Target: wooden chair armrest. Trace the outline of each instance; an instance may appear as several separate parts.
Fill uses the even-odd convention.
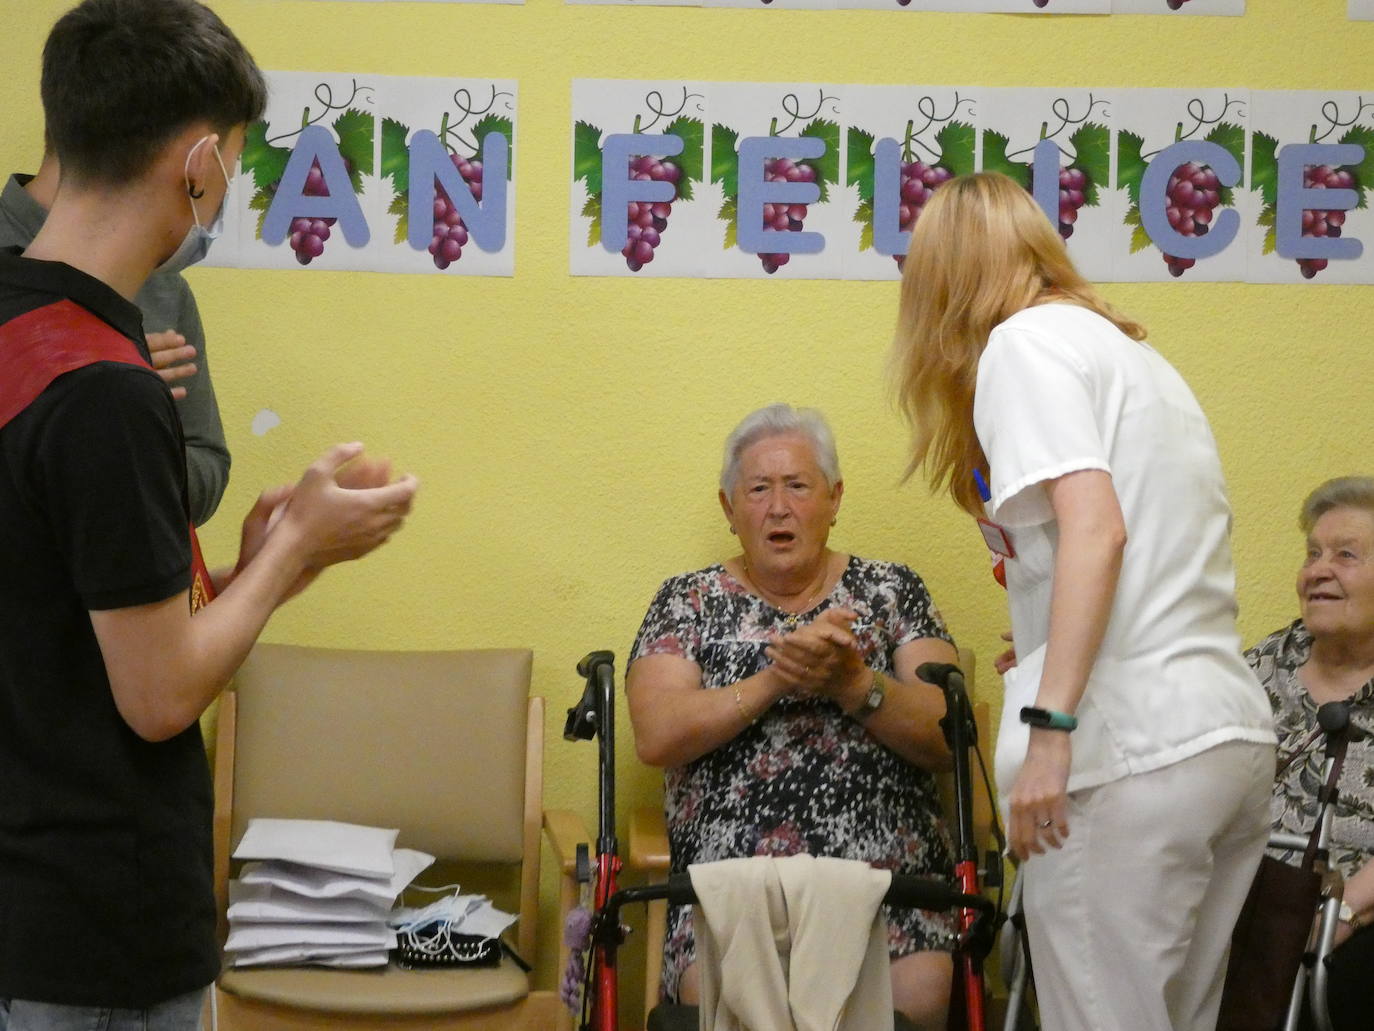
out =
[[[568,810],[545,810],[543,814],[543,826],[561,874],[571,877],[575,872],[577,845],[586,844],[591,848],[591,839],[580,817]]]
[[[651,873],[666,873],[670,867],[670,855],[666,827],[662,810],[657,807],[640,807],[632,811],[630,819],[628,865],[630,869]]]

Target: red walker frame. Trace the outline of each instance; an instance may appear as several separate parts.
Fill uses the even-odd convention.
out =
[[[591,934],[591,960],[588,966],[578,1031],[618,1031],[618,987],[617,950],[627,935],[618,913],[627,904],[666,898],[670,904],[692,904],[695,900],[688,874],[669,875],[668,883],[620,890],[617,879],[622,868],[614,826],[614,655],[609,651],[591,652],[577,664],[577,673],[587,681],[580,703],[567,711],[565,740],[599,740],[599,819],[595,871],[583,845],[578,850],[578,878],[585,883],[594,876],[594,915]],[[984,960],[990,952],[1001,917],[1000,908],[981,894],[978,847],[973,838],[973,793],[969,754],[977,744],[977,730],[961,670],[953,664],[925,663],[915,671],[920,679],[940,687],[946,699],[946,716],[939,722],[954,759],[956,888],[934,879],[895,874],[885,901],[892,904],[935,910],[960,909],[960,938],[954,972],[963,992],[951,1000],[950,1031],[986,1031]],[[1000,857],[994,854],[989,865],[989,884],[1000,874]]]

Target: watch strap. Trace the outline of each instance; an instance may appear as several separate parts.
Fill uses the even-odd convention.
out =
[[[1047,709],[1033,706],[1025,706],[1020,711],[1020,721],[1034,727],[1070,732],[1076,729],[1079,722],[1075,716],[1055,710]]]
[[[852,718],[862,721],[874,714],[881,706],[885,698],[886,688],[881,674],[875,670],[867,693],[862,704],[856,709],[849,713]]]

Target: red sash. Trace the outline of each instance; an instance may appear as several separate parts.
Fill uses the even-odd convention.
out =
[[[59,376],[102,360],[149,367],[135,343],[86,309],[69,300],[62,300],[20,316],[0,326],[0,353],[3,357],[4,373],[0,378],[0,429],[25,410]],[[204,563],[194,525],[188,525],[192,554],[191,608],[193,613],[214,599],[214,586]]]

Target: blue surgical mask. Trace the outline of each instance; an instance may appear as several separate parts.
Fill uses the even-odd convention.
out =
[[[230,180],[217,145],[214,151],[226,183],[225,195],[215,216],[208,225],[201,222],[196,204],[197,194],[192,190],[189,179],[189,164],[196,150],[209,139],[208,135],[197,141],[188,153],[184,175],[194,220],[185,237],[175,252],[155,269],[155,273],[178,273],[199,262],[207,255],[211,245],[223,232],[224,214],[227,203]]]

